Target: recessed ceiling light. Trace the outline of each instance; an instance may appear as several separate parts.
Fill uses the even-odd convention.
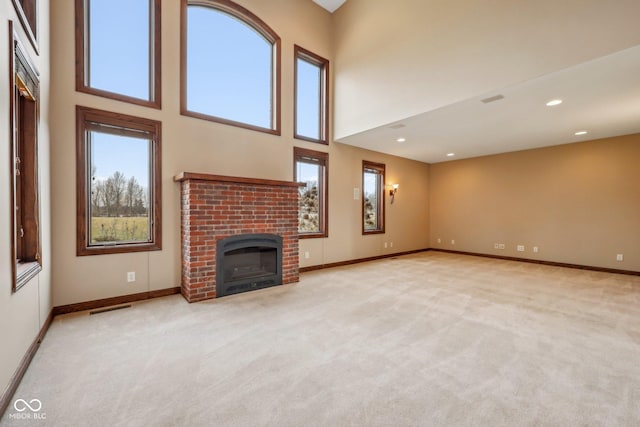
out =
[[[546,103],[547,106],[556,106],[562,103],[563,101],[560,99],[555,99]]]
[[[455,153],[451,152],[449,153],[447,153],[446,156],[449,157],[454,157],[455,155]]]
[[[574,133],[574,135],[579,136],[587,134],[588,132],[584,130],[580,130],[582,131],[578,131]]]
[[[400,138],[399,138],[395,141],[400,142],[405,142],[406,140],[406,139],[402,137]]]

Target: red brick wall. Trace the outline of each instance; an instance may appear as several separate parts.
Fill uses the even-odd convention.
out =
[[[233,178],[212,176],[191,174],[204,179],[181,177],[175,179],[181,182],[181,217],[182,255],[182,294],[190,303],[216,297],[216,248],[218,240],[234,235],[254,233],[267,233],[279,235],[283,238],[283,284],[299,282],[298,217],[298,190],[294,183],[274,181],[265,181],[261,184],[256,180],[238,178],[239,182],[232,182]]]

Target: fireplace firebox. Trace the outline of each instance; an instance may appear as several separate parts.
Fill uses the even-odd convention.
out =
[[[282,237],[272,234],[243,234],[231,236],[217,241],[216,260],[216,296],[219,297],[278,285],[282,285]]]

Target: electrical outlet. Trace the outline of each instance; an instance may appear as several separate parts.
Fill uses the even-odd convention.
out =
[[[390,242],[390,246],[392,249],[393,245],[393,242]]]
[[[437,243],[441,243],[442,242],[441,238],[438,238],[437,241]]]
[[[305,251],[304,255],[305,259],[309,259],[310,258],[310,254],[309,251]]]
[[[618,262],[622,262],[624,259],[624,255],[622,254],[617,254],[616,259]]]
[[[387,248],[388,247],[388,243],[386,242],[384,242],[384,248]]]
[[[455,241],[453,238],[451,241],[451,245],[455,245]]]
[[[353,190],[353,196],[354,200],[359,200],[360,196],[360,189],[356,187]]]
[[[498,249],[504,250],[505,248],[505,244],[501,243],[498,244]]]
[[[135,272],[127,272],[127,282],[134,282],[136,281]]]
[[[494,249],[500,249],[499,245],[498,243],[494,243]]]
[[[525,246],[523,245],[517,245],[517,251],[522,252],[526,251],[525,250]]]
[[[539,250],[538,246],[534,246],[533,248],[533,252],[536,253],[540,252],[539,251]]]

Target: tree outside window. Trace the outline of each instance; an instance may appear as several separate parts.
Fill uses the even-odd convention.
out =
[[[366,161],[363,161],[362,205],[363,234],[385,233],[384,209],[385,165]]]
[[[78,134],[78,172],[82,178],[78,183],[78,255],[84,255],[160,249],[160,123],[151,120],[86,108],[77,107]]]
[[[327,178],[328,154],[311,150],[294,147],[294,178],[296,182],[304,183],[304,186],[299,187],[299,222],[298,229],[300,238],[323,237],[328,237],[327,203],[328,197]]]

